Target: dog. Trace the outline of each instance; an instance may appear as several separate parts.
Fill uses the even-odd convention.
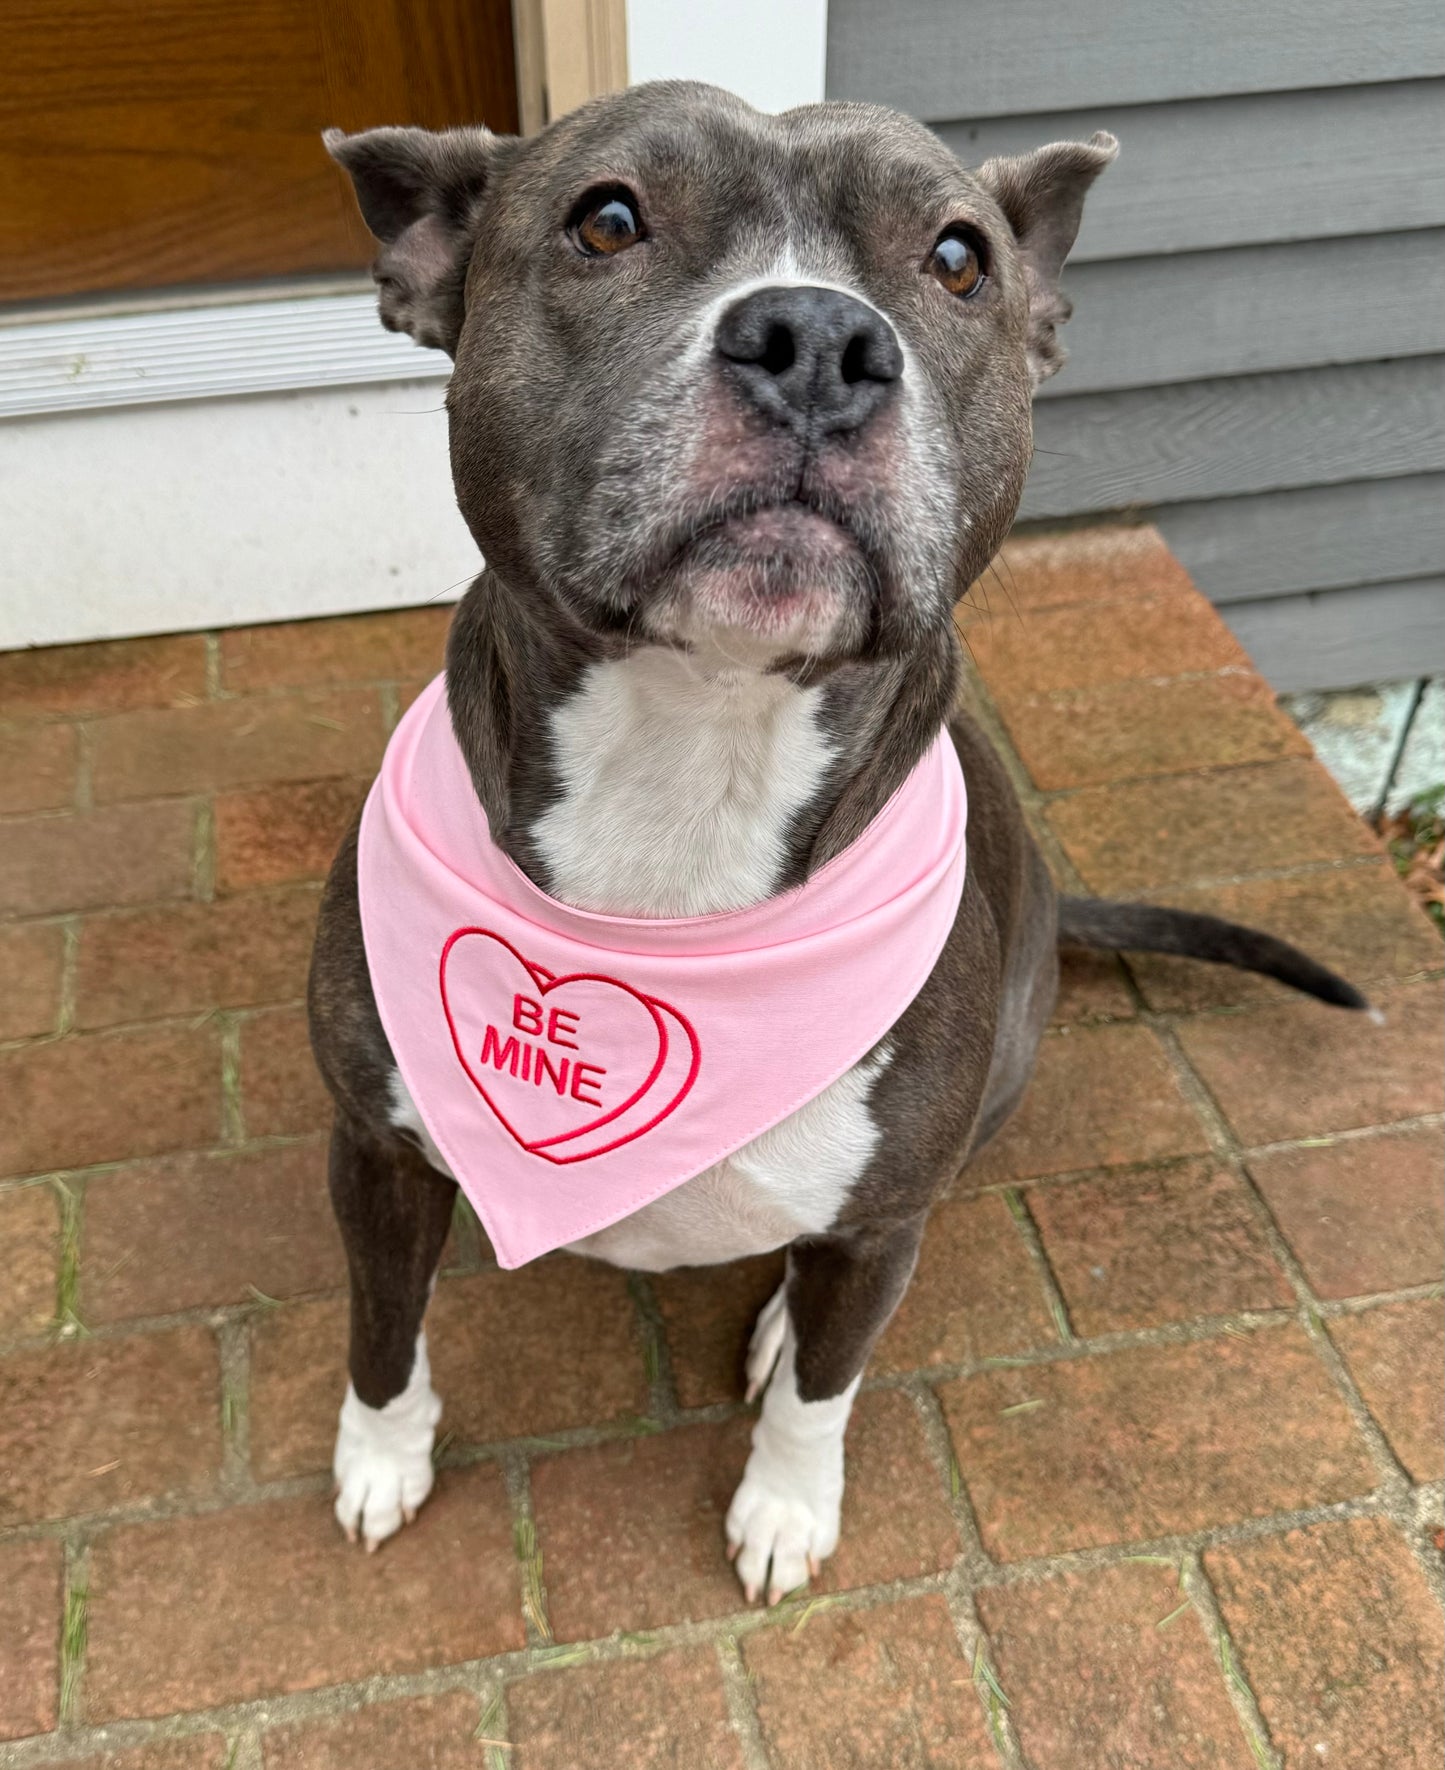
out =
[[[771,117],[705,85],[661,82],[593,101],[528,139],[391,127],[325,137],[381,247],[374,270],[382,322],[454,357],[447,399],[455,493],[486,566],[460,603],[447,643],[442,741],[455,746],[462,791],[522,890],[590,917],[687,921],[788,901],[858,850],[940,739],[967,787],[967,864],[926,977],[853,1063],[767,1129],[646,1204],[569,1243],[574,1252],[649,1273],[787,1249],[786,1281],[760,1314],[747,1357],[747,1394],[763,1401],[724,1530],[748,1602],[802,1588],[838,1543],[845,1425],[871,1350],[909,1284],[932,1202],[1019,1105],[1056,997],[1059,944],[1171,951],[1260,970],[1345,1007],[1365,1005],[1353,988],[1281,941],[1208,918],[1152,907],[1058,898],[997,756],[958,700],[961,655],[951,611],[1006,538],[1031,460],[1031,396],[1064,359],[1056,333],[1071,311],[1058,283],[1090,186],[1118,151],[1106,133],[965,169],[925,126],[882,107],[826,102]],[[329,1183],[351,1270],[350,1376],[335,1450],[336,1514],[348,1538],[372,1549],[413,1518],[430,1491],[437,1418],[422,1322],[455,1205],[456,1182],[384,1030],[364,926],[356,828],[341,847],[323,896],[308,994],[314,1055],[336,1104]],[[533,966],[511,1012],[520,1032],[539,1032],[550,973]]]

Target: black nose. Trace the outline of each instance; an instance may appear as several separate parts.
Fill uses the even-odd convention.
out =
[[[856,431],[880,408],[903,373],[902,351],[892,327],[879,312],[844,292],[814,285],[764,287],[740,299],[724,311],[716,331],[716,348],[738,390],[763,414],[811,439]]]

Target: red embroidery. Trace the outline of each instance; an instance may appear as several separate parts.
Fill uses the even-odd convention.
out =
[[[581,1162],[612,1151],[644,1135],[677,1109],[693,1087],[701,1064],[700,1044],[688,1018],[670,1004],[645,995],[621,979],[598,973],[554,974],[524,958],[505,938],[486,928],[468,927],[455,930],[444,944],[439,963],[439,992],[455,1052],[467,1076],[500,1123],[523,1149],[557,1165]],[[533,1047],[520,1041],[509,1035],[504,1045],[494,1026],[486,1026],[476,1067],[469,1060],[448,993],[447,963],[457,943],[472,936],[496,943],[523,968],[541,997],[573,983],[596,983],[617,989],[644,1007],[656,1030],[658,1053],[643,1081],[620,1103],[568,1131],[529,1140],[508,1118],[483,1081],[488,1067],[527,1082],[540,1086],[545,1075],[559,1096],[565,1095],[585,1106],[603,1106],[600,1091],[607,1069],[578,1059],[571,1062],[565,1057],[550,1054],[542,1042]],[[683,1031],[690,1045],[690,1063],[684,1078],[671,1097],[641,1125],[596,1148],[566,1155],[557,1148],[593,1133],[627,1113],[648,1095],[666,1068],[669,1049],[668,1026],[660,1009],[673,1018]],[[554,1005],[545,1017],[545,1037],[550,1044],[574,1051],[580,1048],[568,1035],[579,1031],[580,1016]],[[512,997],[511,1024],[521,1033],[541,1037],[544,1025],[541,1003],[511,991]]]
[[[545,1074],[551,1082],[557,1095],[566,1095],[570,1060],[562,1057],[556,1066],[543,1047],[536,1050],[536,1080],[539,1087]]]
[[[598,1086],[607,1072],[604,1068],[579,1061],[574,1064],[571,1097],[576,1100],[585,1104],[601,1106],[602,1102],[600,1096],[594,1099],[580,1092],[583,1086],[593,1087]]]
[[[484,1034],[480,1061],[484,1066],[489,1060],[498,1071],[505,1069],[514,1076],[517,1072],[518,1040],[509,1037],[502,1046],[494,1027],[488,1025]]]

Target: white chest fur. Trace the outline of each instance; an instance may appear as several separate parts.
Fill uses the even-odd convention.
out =
[[[818,790],[834,750],[819,723],[820,689],[800,689],[784,677],[658,647],[592,666],[581,687],[552,717],[552,743],[563,792],[533,830],[556,896],[582,908],[623,915],[687,916],[743,907],[767,896],[777,881],[790,822]]]

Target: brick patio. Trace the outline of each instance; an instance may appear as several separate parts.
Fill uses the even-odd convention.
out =
[[[0,1766],[67,1763],[111,1770],[994,1770],[1249,1770],[1252,1765],[1408,1770],[1440,1763],[1442,1444],[1441,943],[1227,633],[1150,530],[1016,542],[963,621],[977,666],[970,694],[999,741],[1058,875],[1073,886],[1215,908],[1291,936],[1372,990],[1385,1025],[1311,1004],[1257,979],[1163,959],[1073,963],[1031,1094],[1012,1128],[937,1211],[916,1282],[880,1349],[851,1425],[844,1543],[812,1597],[747,1612],[722,1552],[721,1518],[746,1448],[740,1351],[777,1261],[638,1280],[559,1257],[502,1275],[460,1214],[433,1309],[433,1363],[446,1406],[439,1487],[417,1524],[372,1559],[346,1548],[330,1516],[327,1460],[343,1380],[343,1263],[323,1192],[326,1103],[307,1056],[301,997],[318,882],[402,705],[438,664],[447,615],[437,610],[0,656],[0,1298]]]

